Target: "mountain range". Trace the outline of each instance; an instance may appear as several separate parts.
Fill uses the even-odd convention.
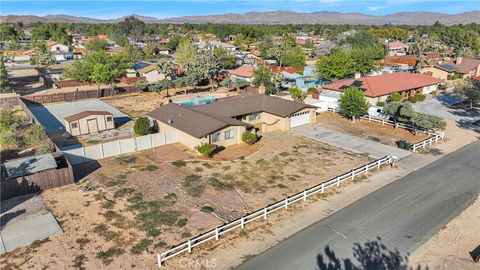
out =
[[[456,14],[447,14],[428,12],[402,12],[378,16],[359,13],[320,12],[304,13],[285,11],[257,12],[250,12],[242,14],[231,13],[216,15],[192,16],[175,17],[163,19],[158,19],[154,17],[133,14],[128,16],[133,16],[147,23],[192,23],[196,24],[213,23],[238,24],[347,24],[382,25],[384,24],[409,25],[430,25],[437,21],[446,25],[459,24],[480,23],[480,11],[475,11],[467,12]],[[126,16],[120,18],[104,20],[92,18],[71,16],[67,15],[48,15],[43,17],[31,15],[6,15],[0,17],[0,22],[7,22],[11,23],[20,22],[26,23],[39,22],[61,22],[84,23],[115,23],[124,20]]]

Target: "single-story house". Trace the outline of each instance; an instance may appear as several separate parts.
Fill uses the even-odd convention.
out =
[[[305,91],[312,87],[315,88],[324,84],[326,80],[317,77],[313,66],[306,66],[303,68],[303,72],[296,72],[292,73],[287,71],[282,71],[281,73],[284,79],[283,87],[288,88],[292,86],[296,86]],[[302,75],[298,73],[304,74]]]
[[[332,83],[323,85],[323,89],[327,91],[337,92],[343,92],[345,88],[353,86],[362,89],[368,101],[373,105],[380,101],[385,101],[390,94],[394,93],[398,93],[407,98],[415,95],[416,94],[428,94],[436,90],[438,85],[443,81],[441,80],[424,74],[403,72],[395,72],[395,73],[364,77],[343,79]]]
[[[236,96],[223,98],[208,104],[196,106],[187,106],[171,103],[150,112],[147,116],[154,120],[154,125],[159,132],[175,130],[179,142],[193,149],[201,143],[211,143],[222,146],[226,146],[241,143],[241,136],[244,131],[251,128],[256,128],[263,133],[275,131],[286,131],[293,127],[315,122],[316,118],[315,107],[300,103],[284,100],[280,98],[259,94],[244,94]]]
[[[47,46],[52,53],[66,53],[70,51],[70,48],[66,45],[57,42],[51,41],[50,40],[47,44]]]
[[[458,57],[455,60],[446,62],[440,61],[430,67],[425,68],[421,70],[421,73],[430,74],[434,77],[440,79],[444,80],[448,80],[464,78],[472,78],[480,76],[480,59],[473,59]]]
[[[165,75],[158,71],[158,67],[156,63],[140,62],[139,62],[129,69],[125,70],[127,71],[127,77],[143,77],[150,83],[154,83],[165,79],[166,77]]]
[[[236,79],[241,79],[245,80],[249,82],[252,82],[254,77],[254,71],[256,68],[255,66],[251,66],[243,65],[229,72],[231,78]]]
[[[96,133],[102,131],[114,129],[115,127],[114,121],[112,113],[105,111],[84,111],[68,116],[64,118],[66,131],[73,136],[85,135],[86,134]]]
[[[408,53],[409,46],[406,44],[400,41],[396,41],[394,42],[388,42],[387,46],[389,51],[389,55],[392,56],[399,56],[406,55],[407,51]]]

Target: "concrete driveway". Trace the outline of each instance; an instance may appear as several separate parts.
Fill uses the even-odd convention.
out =
[[[463,110],[447,107],[453,105],[460,102],[460,100],[454,96],[450,95],[443,95],[437,97],[429,98],[425,101],[414,104],[413,106],[415,110],[429,114],[438,116],[443,118],[447,120],[452,120],[456,121],[460,123],[471,123],[480,120],[480,115],[473,113],[469,113]]]
[[[337,131],[324,128],[314,124],[308,124],[310,125],[305,125],[294,128],[290,131],[295,134],[340,148],[357,153],[365,153],[374,158],[380,158],[388,155],[392,155],[396,156],[400,159],[413,154],[409,151],[403,150],[393,146],[386,145],[376,142],[357,137]]]

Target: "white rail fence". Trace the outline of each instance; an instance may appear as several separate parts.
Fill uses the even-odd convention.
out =
[[[267,219],[267,216],[279,210],[288,208],[288,206],[296,202],[302,201],[306,201],[308,197],[318,193],[324,193],[327,188],[333,187],[337,187],[344,181],[349,180],[353,180],[357,177],[363,174],[368,174],[369,171],[379,169],[382,165],[389,164],[393,166],[396,158],[395,156],[390,155],[374,161],[368,164],[336,177],[330,180],[317,185],[276,202],[254,212],[209,231],[176,246],[160,254],[157,254],[157,260],[159,267],[167,260],[180,254],[187,251],[190,253],[194,247],[213,239],[218,240],[223,234],[239,228],[242,229],[249,223],[259,219]]]
[[[119,140],[83,147],[81,146],[68,149],[69,148],[61,150],[72,165],[79,164],[91,161],[135,152],[154,148],[160,146],[177,142],[177,137],[175,131],[170,131],[166,132],[161,132],[142,136]]]
[[[416,152],[417,149],[421,148],[423,149],[427,147],[427,146],[430,147],[433,143],[437,143],[439,140],[443,140],[444,138],[444,132],[439,132],[435,133],[427,133],[432,136],[430,137],[429,138],[419,142],[411,145],[411,148],[412,152]]]

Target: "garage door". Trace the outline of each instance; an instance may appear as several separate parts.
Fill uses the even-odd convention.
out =
[[[307,111],[305,112],[301,112],[291,115],[290,120],[290,126],[291,128],[306,124],[310,123],[310,121],[309,112]]]

